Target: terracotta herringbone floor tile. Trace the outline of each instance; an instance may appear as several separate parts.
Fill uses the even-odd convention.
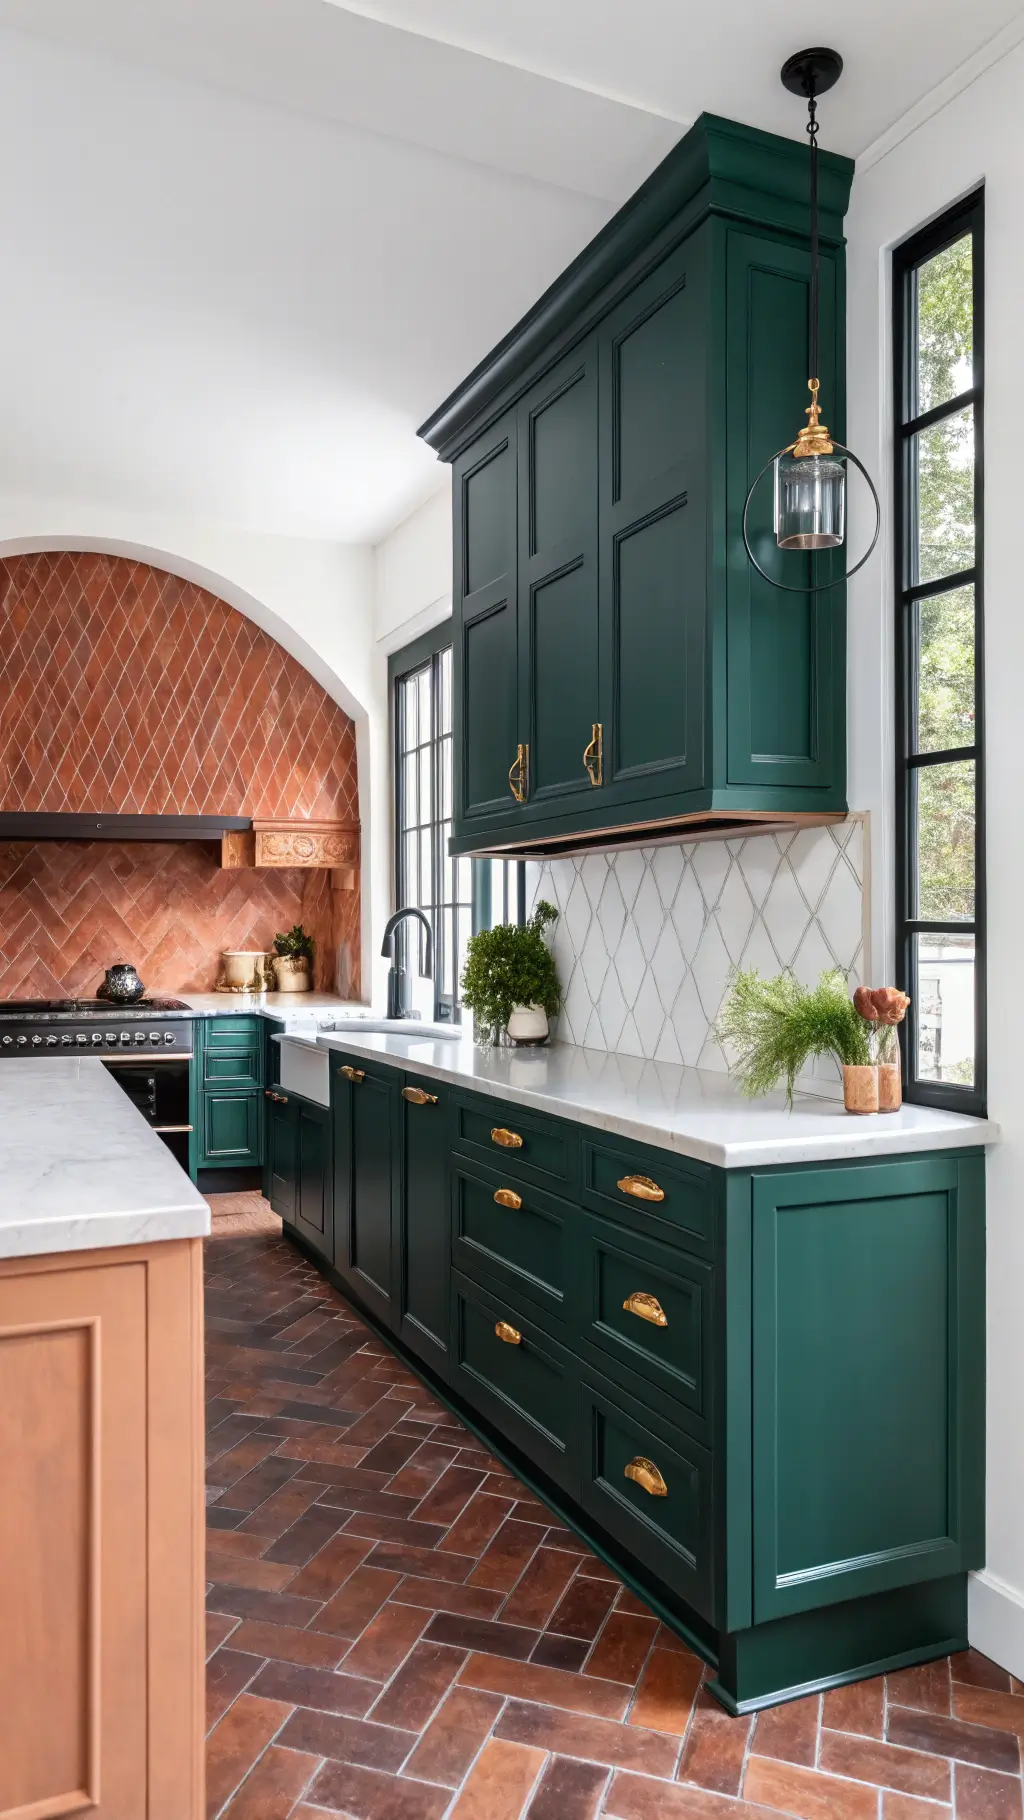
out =
[[[704,1666],[631,1592],[429,1396],[315,1270],[274,1233],[261,1230],[211,1241],[207,1250],[210,1579],[208,1694],[210,1815],[218,1820],[814,1820],[1021,1820],[1024,1690],[976,1651],[734,1720],[703,1690]]]

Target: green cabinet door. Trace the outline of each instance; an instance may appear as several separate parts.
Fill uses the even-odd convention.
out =
[[[261,1161],[261,1110],[263,1097],[261,1092],[223,1092],[207,1088],[200,1095],[202,1124],[199,1167],[236,1166],[258,1165]]]
[[[448,1105],[444,1088],[428,1080],[419,1081],[409,1076],[399,1090],[398,1108],[400,1125],[398,1202],[397,1333],[410,1349],[443,1375],[447,1376],[450,1320],[450,1227],[448,1165],[449,1142]]]
[[[518,423],[518,581],[519,725],[528,747],[528,796],[523,812],[526,819],[548,815],[593,788],[584,760],[598,718],[598,398],[596,337],[592,337],[552,368],[520,403]]]
[[[453,688],[456,707],[453,758],[456,832],[472,833],[508,816],[516,807],[509,785],[509,772],[525,734],[519,731],[518,702],[516,539],[517,460],[516,414],[512,410],[453,465],[454,560],[453,625]]]
[[[296,1108],[295,1129],[295,1226],[309,1244],[330,1262],[334,1261],[333,1186],[330,1164],[331,1148],[331,1119],[329,1110],[304,1100],[290,1102]]]
[[[707,465],[708,227],[696,231],[608,316],[600,327],[601,425],[600,484],[601,694],[604,758],[603,804],[609,808],[700,789],[705,780],[706,514]]]
[[[386,1325],[393,1326],[393,1165],[396,1148],[397,1078],[354,1058],[351,1063],[343,1058],[332,1067],[331,1093],[334,1134],[334,1265],[359,1300]]]
[[[716,675],[717,719],[727,719],[725,775],[716,763],[716,785],[769,788],[786,793],[774,800],[799,808],[801,790],[834,790],[838,807],[845,807],[845,588],[841,586],[813,595],[780,591],[757,574],[747,559],[742,540],[742,513],[747,491],[762,465],[802,427],[807,402],[810,259],[807,250],[765,236],[729,229],[725,281],[725,402],[727,437],[727,624],[721,644],[725,658],[724,692]],[[825,250],[821,260],[820,370],[823,417],[838,437],[844,434],[842,311],[837,297],[841,279],[834,256]],[[792,585],[826,580],[833,557],[781,556],[774,541],[772,476],[770,470],[756,492],[750,511],[751,541],[766,570]]]
[[[983,1158],[930,1156],[868,1165],[767,1173],[753,1181],[753,1299],[752,1306],[754,1623],[977,1567],[983,1560],[984,1456],[984,1245]]]
[[[287,1222],[294,1224],[296,1217],[297,1159],[297,1104],[275,1088],[267,1088],[265,1099],[265,1137],[264,1192],[274,1212]]]

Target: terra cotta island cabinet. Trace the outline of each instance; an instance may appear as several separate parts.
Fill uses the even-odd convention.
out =
[[[0,1744],[0,1818],[6,1820],[57,1820],[87,1812],[98,1820],[199,1820],[203,1812],[203,1612],[202,1236],[210,1220],[202,1198],[96,1059],[29,1059],[0,1072]]]

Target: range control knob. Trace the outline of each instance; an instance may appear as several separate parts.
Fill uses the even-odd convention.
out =
[[[102,1033],[97,1032],[92,1035],[91,1042],[95,1046],[101,1045],[103,1041],[103,1037]]]
[[[43,1040],[40,1035],[33,1035],[31,1041],[33,1046],[40,1046]]]
[[[140,1030],[136,1030],[134,1034],[134,1039],[136,1044],[141,1044],[145,1043],[146,1035],[144,1031]]]
[[[120,1042],[123,1044],[130,1044],[131,1040],[131,1032],[126,1030],[120,1031]]]
[[[70,1046],[74,1040],[71,1034],[65,1032],[61,1037],[61,1042],[62,1046]]]
[[[5,1035],[2,1039],[3,1046],[11,1046],[13,1043],[13,1038],[9,1035]]]
[[[76,1044],[82,1046],[87,1043],[87,1036],[83,1033],[78,1033],[75,1037]]]
[[[24,1035],[19,1035],[16,1040],[18,1046],[26,1046],[28,1038]]]
[[[149,1040],[151,1044],[159,1044],[161,1039],[159,1031],[151,1031],[149,1034]]]
[[[53,1034],[46,1036],[46,1046],[50,1047],[52,1046],[56,1046],[58,1042],[58,1037]]]
[[[107,1032],[105,1038],[105,1040],[108,1045],[116,1044],[117,1040],[117,1035],[113,1032]]]
[[[173,1045],[175,1040],[174,1033],[168,1030],[163,1033],[163,1041],[165,1045]]]

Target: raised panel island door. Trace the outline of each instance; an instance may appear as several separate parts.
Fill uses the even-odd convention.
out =
[[[276,1087],[266,1089],[264,1104],[266,1108],[265,1131],[266,1156],[264,1168],[266,1196],[274,1212],[287,1222],[294,1225],[296,1217],[297,1161],[297,1107],[289,1098]]]
[[[845,807],[845,589],[842,585],[814,594],[781,591],[757,574],[746,557],[740,532],[745,497],[760,468],[803,425],[807,391],[810,260],[806,250],[748,233],[730,231],[727,254],[727,478],[729,535],[727,629],[728,785],[759,786],[787,791],[786,806],[797,807],[799,789],[838,792],[824,807]],[[779,554],[774,542],[772,471],[768,471],[751,502],[749,521],[754,552],[768,572],[796,587],[827,579],[826,563],[852,558],[848,544],[833,557],[806,558]],[[820,266],[821,414],[836,436],[843,436],[844,400],[836,395],[838,374],[843,372],[843,349],[837,345],[837,274],[834,260],[824,253]],[[864,496],[855,477],[849,486],[853,536],[864,521]]]
[[[600,485],[601,719],[604,732],[603,800],[609,808],[699,790],[705,782],[706,512],[707,430],[707,228],[693,234],[608,316],[600,331],[601,397]]]
[[[0,1815],[5,1820],[60,1820],[87,1813],[96,1820],[199,1820],[202,1813],[203,1593],[202,1246],[198,1240],[0,1262],[0,1764]]]
[[[766,1174],[753,1182],[753,1490],[755,1623],[970,1569],[983,1561],[984,1461],[984,1219],[982,1158],[927,1156],[875,1165]]]
[[[408,1078],[400,1090],[399,1109],[401,1133],[400,1158],[398,1332],[410,1349],[444,1375],[448,1375],[450,1308],[450,1189],[448,1171],[449,1135],[447,1101],[444,1088],[435,1081]]]
[[[453,671],[457,736],[454,743],[454,834],[471,836],[516,810],[508,778],[520,739],[518,712],[516,560],[517,487],[516,416],[513,410],[456,462],[453,469],[453,514],[454,522]]]
[[[354,1058],[335,1065],[332,1076],[332,1109],[334,1126],[335,1266],[360,1301],[385,1325],[394,1325],[392,1160],[396,1142],[394,1106],[396,1086],[393,1078]]]
[[[334,1262],[333,1186],[330,1169],[330,1116],[326,1108],[299,1101],[295,1103],[296,1180],[295,1185],[295,1222],[298,1232],[329,1262]]]
[[[560,362],[526,395],[519,407],[519,486],[518,555],[520,720],[526,724],[529,749],[529,789],[524,819],[547,817],[595,788],[583,754],[592,747],[593,776],[597,776],[598,666],[597,524],[598,520],[598,403],[596,338],[592,338]]]

